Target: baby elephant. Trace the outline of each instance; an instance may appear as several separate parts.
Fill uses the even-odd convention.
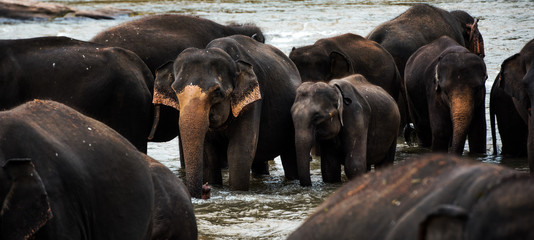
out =
[[[369,170],[371,165],[380,166],[386,163],[393,163],[400,116],[398,108],[393,98],[381,87],[371,84],[361,74],[355,74],[344,78],[332,80],[328,83],[320,82],[315,83],[305,82],[298,87],[296,98],[291,110],[295,129],[295,139],[297,155],[298,174],[301,186],[307,186],[311,185],[309,156],[311,148],[316,144],[320,147],[321,157],[321,169],[324,182],[341,182],[341,171],[340,164],[344,164],[346,176],[350,179]]]

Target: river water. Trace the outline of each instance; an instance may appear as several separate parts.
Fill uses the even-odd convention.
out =
[[[289,55],[291,48],[312,44],[319,38],[330,37],[349,32],[365,36],[377,25],[402,13],[417,1],[361,1],[333,0],[327,1],[311,0],[305,1],[273,0],[210,1],[134,0],[58,0],[49,2],[59,3],[78,8],[91,9],[109,6],[116,8],[129,9],[136,12],[130,16],[121,16],[114,20],[94,20],[83,18],[61,18],[43,21],[24,21],[0,20],[0,38],[13,39],[46,36],[66,36],[82,40],[88,40],[102,30],[129,20],[148,15],[164,13],[190,14],[210,19],[223,24],[234,23],[254,23],[261,27],[266,37],[266,43],[273,45]],[[271,175],[260,178],[251,178],[251,190],[247,192],[230,192],[227,186],[227,173],[224,172],[225,187],[213,187],[211,200],[193,200],[198,223],[200,239],[284,239],[302,223],[308,214],[341,184],[322,184],[320,173],[320,164],[318,160],[312,161],[312,187],[304,188],[300,187],[298,181],[285,181],[279,157],[270,164]],[[524,44],[534,37],[534,1],[506,1],[460,0],[458,1],[430,1],[429,3],[447,10],[461,9],[480,19],[479,28],[485,40],[486,64],[489,77],[486,84],[488,94],[502,61],[520,50]],[[179,164],[178,143],[176,139],[165,143],[149,143],[148,155],[162,162],[182,178],[184,173]],[[492,150],[491,135],[488,123],[487,155],[469,156],[482,161],[505,165],[527,173],[528,167],[525,158],[514,159],[491,155]],[[428,150],[408,146],[399,139],[396,158],[401,161],[425,152]],[[490,101],[487,96],[486,105]]]

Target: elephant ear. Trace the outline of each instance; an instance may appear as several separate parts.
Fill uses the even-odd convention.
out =
[[[523,84],[522,80],[525,74],[525,72],[521,64],[521,58],[520,54],[516,54],[503,61],[497,82],[497,86],[504,90],[507,94],[511,96],[517,101],[518,101],[522,108],[527,109],[530,103],[529,99],[528,94]]]
[[[434,80],[435,87],[435,91],[439,93],[441,90],[440,80],[439,67],[440,62],[441,58],[441,56],[437,61],[434,71],[435,73]]]
[[[478,21],[480,20],[475,18],[473,23],[467,23],[465,27],[466,29],[469,33],[469,38],[467,44],[466,42],[466,47],[472,52],[476,54],[482,58],[484,58],[485,54],[484,49],[484,42],[481,33],[479,32],[478,25]]]
[[[419,224],[418,239],[421,240],[433,240],[456,239],[463,239],[464,229],[468,219],[468,215],[464,208],[452,205],[442,205],[426,216],[426,218]]]
[[[329,70],[331,71],[332,79],[341,78],[350,75],[354,73],[354,69],[352,64],[348,57],[342,53],[336,51],[332,51],[329,56],[330,58],[331,69]]]
[[[249,63],[245,62],[241,60],[236,61],[238,72],[236,75],[236,79],[234,88],[231,95],[231,107],[233,116],[237,117],[246,106],[256,101],[261,99],[260,87],[256,75],[253,70],[253,66]]]
[[[171,86],[174,81],[173,66],[174,62],[171,61],[159,67],[156,71],[156,76],[154,85],[154,89],[153,104],[157,105],[162,104],[179,110],[179,105],[178,100],[174,91]]]
[[[50,206],[46,190],[42,181],[33,164],[30,159],[9,159],[3,167],[3,171],[7,174],[8,184],[11,183],[7,194],[2,203],[2,207],[0,211],[1,232],[0,239],[31,239],[33,235],[53,217]]]

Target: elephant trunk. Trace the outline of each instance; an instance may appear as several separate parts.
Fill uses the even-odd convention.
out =
[[[208,103],[208,98],[206,94],[201,92],[201,87],[190,85],[177,95],[180,105],[179,125],[185,161],[186,179],[186,185],[192,197],[199,198],[201,197],[203,176],[203,157],[205,136],[209,127],[209,112],[210,106]]]
[[[455,154],[461,155],[463,151],[466,140],[467,134],[473,117],[474,107],[474,103],[473,94],[466,90],[462,91],[456,91],[451,94],[451,117],[453,128],[453,134],[451,152]]]
[[[293,119],[295,130],[295,142],[297,158],[297,166],[298,174],[301,186],[311,186],[310,167],[310,159],[311,161],[310,152],[312,147],[313,147],[315,140],[314,126],[311,122],[311,117],[306,117],[307,114],[303,114],[293,111]]]

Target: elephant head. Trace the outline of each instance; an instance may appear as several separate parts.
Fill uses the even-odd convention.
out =
[[[223,128],[233,119],[238,117],[249,104],[261,99],[259,84],[251,64],[240,60],[234,61],[228,53],[218,48],[199,49],[193,48],[188,48],[181,53],[172,64],[168,64],[159,69],[156,78],[153,102],[170,106],[179,110],[179,125],[185,161],[186,183],[189,191],[193,197],[200,198],[203,180],[203,150],[205,136],[209,130],[215,130]]]
[[[475,152],[485,152],[486,130],[484,109],[485,87],[485,81],[487,77],[485,64],[483,60],[475,54],[468,52],[450,52],[440,56],[435,67],[435,75],[434,88],[436,99],[436,105],[447,109],[452,123],[452,145],[451,152],[462,155],[467,135],[469,135],[470,150],[474,151],[475,147],[480,145]]]
[[[340,87],[336,85],[332,85],[322,82],[310,83],[312,82],[304,82],[298,87],[295,101],[291,109],[292,117],[295,129],[295,139],[297,158],[298,173],[301,185],[306,186],[311,185],[309,160],[309,154],[311,149],[317,140],[326,140],[331,139],[337,136],[343,126],[343,108],[344,102],[350,103],[351,99],[344,97],[343,93]]]
[[[293,48],[288,57],[294,62],[298,69],[303,82],[311,81],[309,82],[327,82],[332,79],[344,77],[354,73],[354,71],[352,63],[346,55],[337,51],[328,51],[322,47],[312,45],[299,48]]]
[[[33,239],[35,233],[42,227],[52,218],[52,214],[49,203],[47,193],[42,181],[33,164],[30,159],[9,159],[0,170],[0,198],[2,202],[0,213],[0,239]]]
[[[461,10],[457,10],[450,13],[455,16],[457,20],[461,24],[463,39],[464,37],[465,47],[473,53],[477,54],[479,57],[484,58],[485,54],[484,49],[484,43],[483,38],[478,28],[478,23],[479,19],[475,19],[466,12]]]

